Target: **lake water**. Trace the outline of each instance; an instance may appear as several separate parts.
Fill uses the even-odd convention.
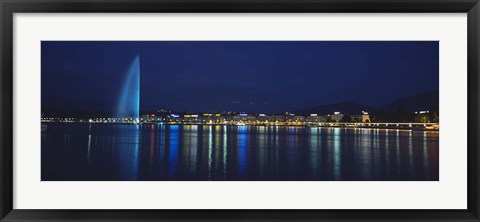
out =
[[[53,123],[48,125],[48,130],[41,135],[41,176],[43,181],[200,181],[337,181],[437,181],[439,177],[439,132],[398,130],[313,127],[285,127],[202,125],[163,125],[153,124],[133,125],[111,124],[63,123]]]

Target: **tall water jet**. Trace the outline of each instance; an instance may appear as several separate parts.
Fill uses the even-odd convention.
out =
[[[137,124],[139,121],[140,97],[140,59],[138,54],[133,61],[127,73],[127,76],[123,87],[121,93],[117,109],[117,114],[115,115],[119,118],[132,118]]]

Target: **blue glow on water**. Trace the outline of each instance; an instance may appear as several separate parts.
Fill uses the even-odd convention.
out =
[[[127,76],[123,87],[121,93],[117,109],[117,117],[121,118],[130,117],[134,117],[137,121],[139,117],[140,101],[140,59],[138,54],[133,61],[127,73]]]
[[[121,180],[130,181],[138,180],[140,163],[140,149],[141,133],[142,129],[137,125],[119,125],[116,131],[117,135],[117,140],[112,137],[101,137],[97,139],[100,143],[92,143],[92,152],[91,157],[89,161],[94,162],[96,153],[105,152],[101,151],[102,147],[106,147],[105,144],[112,144],[112,141],[116,141],[115,145],[112,145],[116,150],[111,154],[115,156],[116,162],[115,169],[123,173],[119,174]],[[96,127],[98,131],[100,127]],[[107,161],[104,158],[103,161]]]
[[[245,175],[247,167],[248,145],[248,127],[246,126],[239,126],[238,131],[239,132],[238,139],[238,155],[239,171],[240,175]]]
[[[132,180],[137,180],[139,171],[138,169],[139,167],[139,161],[140,138],[141,131],[138,125],[136,125],[134,129],[135,131],[135,133],[133,137],[134,153],[132,161]]]
[[[169,175],[170,177],[174,177],[176,171],[178,158],[179,140],[179,126],[177,125],[172,125],[170,128],[170,134],[169,161],[169,168],[168,166],[169,171]]]
[[[311,175],[314,177],[318,174],[319,162],[318,163],[319,158],[320,142],[319,144],[320,138],[318,132],[318,128],[310,128],[310,132],[309,137],[310,137],[309,144],[310,144],[309,149],[310,161],[310,165],[312,169]]]

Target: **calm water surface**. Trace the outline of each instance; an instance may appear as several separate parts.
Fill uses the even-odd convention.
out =
[[[189,125],[141,125],[62,123],[48,125],[48,130],[41,135],[42,150],[41,169],[42,181],[122,181],[139,180],[143,181],[216,180],[241,181],[302,181],[347,180],[386,181],[439,180],[439,132],[373,129],[358,129],[315,127],[275,127],[253,126]]]

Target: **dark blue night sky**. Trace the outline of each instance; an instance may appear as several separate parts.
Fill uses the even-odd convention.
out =
[[[95,111],[113,112],[117,104],[127,71],[136,55],[140,55],[141,85],[141,111],[153,111],[159,108],[167,108],[177,111],[204,112],[216,112],[223,111],[279,113],[319,105],[339,102],[349,100],[372,106],[379,106],[401,98],[432,90],[439,90],[439,42],[414,42],[403,41],[399,42],[293,41],[249,41],[171,42],[167,41],[151,42],[129,42],[43,41],[42,46],[41,68],[42,82],[42,111],[57,110],[91,112]]]

